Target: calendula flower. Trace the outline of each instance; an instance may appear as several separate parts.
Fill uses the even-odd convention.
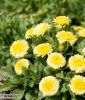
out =
[[[80,73],[84,71],[85,71],[85,58],[81,55],[77,54],[77,55],[72,56],[69,58],[68,65],[71,70],[77,72],[75,73]]]
[[[55,27],[59,30],[60,30],[64,27],[61,25],[56,25]]]
[[[50,29],[51,26],[47,23],[41,23],[37,25],[34,29],[33,34],[36,36],[43,36],[45,32],[49,29]]]
[[[64,45],[63,44],[59,44],[59,48],[58,46],[59,50],[63,50],[64,49]]]
[[[47,76],[43,78],[42,79],[39,84],[39,89],[43,94],[45,96],[53,96],[54,95],[58,92],[59,88],[59,81],[53,76]]]
[[[74,31],[78,32],[80,30],[85,29],[83,27],[79,26],[75,26],[73,27]]]
[[[81,95],[85,93],[85,77],[84,77],[80,75],[75,75],[71,80],[69,86],[72,92],[76,94],[77,95]]]
[[[72,46],[74,44],[77,39],[75,35],[71,32],[67,31],[61,31],[59,32],[58,32],[56,36],[60,44],[64,43],[65,42],[69,42]]]
[[[66,61],[62,54],[54,52],[54,53],[49,54],[48,58],[47,59],[47,64],[51,67],[55,69],[59,69],[59,68],[64,66],[66,62]]]
[[[25,35],[25,38],[28,39],[34,36],[33,33],[34,28],[29,28],[31,29],[28,29]]]
[[[11,46],[10,48],[10,52],[15,58],[19,58],[25,56],[23,55],[27,54],[27,51],[29,48],[27,41],[23,40],[16,40],[18,41],[14,41]]]
[[[85,37],[85,29],[83,29],[78,32],[78,33],[80,37]]]
[[[53,22],[56,24],[63,25],[69,25],[69,24],[71,20],[70,21],[69,17],[65,16],[59,16],[55,18]]]
[[[51,53],[53,49],[52,50],[52,45],[48,43],[44,43],[37,45],[34,49],[34,54],[36,54],[38,56],[42,56],[43,57],[47,54]]]
[[[26,59],[21,59],[16,63],[15,68],[15,72],[19,75],[23,74],[22,73],[22,67],[24,67],[28,68],[29,64],[29,61]]]

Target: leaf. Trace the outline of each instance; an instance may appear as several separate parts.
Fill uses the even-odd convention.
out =
[[[67,88],[66,85],[67,84],[63,84],[63,85],[60,91],[62,93],[64,93],[69,90]]]
[[[8,81],[3,82],[3,85],[0,86],[0,92],[4,91],[8,91],[9,90],[13,87],[15,86],[13,85],[12,85],[10,81],[6,80]]]
[[[76,74],[73,72],[68,72],[66,76],[66,77],[71,78]]]
[[[65,92],[62,97],[62,100],[67,100],[67,94]]]
[[[44,70],[45,74],[50,75],[55,73],[55,70],[52,68],[48,66],[44,68]]]
[[[29,86],[32,87],[34,86],[34,81],[32,80],[29,81]]]
[[[16,76],[14,72],[11,67],[7,68],[6,67],[2,67],[0,70],[0,74],[4,77],[7,78],[11,78],[12,79]]]
[[[17,89],[13,91],[13,94],[12,99],[15,100],[21,100],[23,98],[25,90]]]
[[[28,70],[24,65],[22,68],[22,74],[27,77],[28,75]]]
[[[25,98],[27,100],[35,100],[33,96],[29,93],[26,93]]]
[[[42,93],[42,92],[39,91],[38,94],[38,98],[36,99],[41,100],[44,98],[44,97]]]

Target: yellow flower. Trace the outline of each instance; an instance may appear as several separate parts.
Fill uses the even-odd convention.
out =
[[[85,37],[85,29],[83,29],[78,32],[79,36],[84,37]]]
[[[48,58],[47,59],[47,64],[51,67],[55,69],[59,69],[59,68],[64,66],[66,62],[65,58],[61,55],[63,54],[58,53],[54,53],[56,52],[49,54]]]
[[[85,77],[84,77],[80,75],[75,75],[71,80],[69,86],[72,92],[76,94],[77,95],[81,95],[85,93]]]
[[[10,52],[15,58],[19,58],[24,56],[27,52],[27,51],[29,48],[27,41],[23,40],[16,40],[18,41],[14,41],[10,47]]]
[[[81,55],[77,54],[77,55],[72,56],[69,58],[68,65],[71,70],[77,72],[75,73],[80,73],[84,71],[85,71],[85,58]]]
[[[73,45],[77,39],[75,35],[71,32],[67,31],[62,31],[58,32],[56,36],[60,44],[61,44],[65,42],[69,42],[71,46],[72,45]]]
[[[78,32],[80,30],[85,29],[83,27],[79,26],[75,26],[73,27],[74,31]]]
[[[69,24],[71,20],[70,21],[69,17],[63,16],[59,16],[55,18],[53,22],[56,24],[63,25],[69,25]]]
[[[55,27],[59,30],[61,30],[63,28],[62,25],[56,25]]]
[[[43,36],[45,32],[49,29],[50,29],[51,26],[47,23],[41,23],[37,25],[34,29],[33,35],[34,34],[36,36]]]
[[[15,72],[19,75],[23,74],[22,73],[22,67],[24,67],[28,68],[29,64],[29,61],[26,59],[21,59],[16,63],[15,68]]]
[[[28,39],[34,36],[33,33],[34,28],[30,28],[29,31],[28,29],[25,35],[25,38]]]
[[[42,79],[39,84],[39,89],[43,94],[45,96],[52,96],[56,94],[58,92],[59,88],[59,82],[55,77],[51,76],[49,76],[42,78]]]
[[[34,48],[34,54],[36,54],[38,56],[42,56],[43,57],[47,54],[51,53],[53,49],[52,48],[51,44],[47,43],[43,43],[38,45]]]
[[[59,44],[59,50],[63,50],[64,49],[64,45],[63,44]]]

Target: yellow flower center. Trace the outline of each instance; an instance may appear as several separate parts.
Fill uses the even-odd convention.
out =
[[[24,44],[18,43],[17,44],[13,46],[13,50],[15,53],[19,53],[24,51]]]
[[[59,49],[63,50],[64,49],[64,45],[62,44],[60,44],[59,47]]]
[[[63,25],[71,23],[70,22],[70,21],[68,17],[64,16],[58,16],[60,17],[56,17],[54,20],[55,24]]]
[[[81,79],[83,78],[77,78],[79,79],[74,79],[76,80],[72,81],[72,85],[73,87],[76,91],[80,91],[85,90],[85,81],[83,80]]]
[[[51,92],[53,88],[54,90],[54,85],[52,81],[50,80],[46,80],[43,84],[42,86],[45,92],[46,91],[50,91],[51,89]]]
[[[75,68],[79,68],[85,66],[85,60],[82,58],[74,58],[72,62],[72,64],[74,67]]]
[[[44,56],[52,51],[52,46],[48,43],[42,43],[44,44],[39,44],[36,48],[35,46],[34,52],[38,51],[37,52],[37,54],[40,56],[44,57]]]
[[[60,65],[62,62],[62,57],[58,55],[52,55],[54,56],[50,57],[50,63],[57,65]]]

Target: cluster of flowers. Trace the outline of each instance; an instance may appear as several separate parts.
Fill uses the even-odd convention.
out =
[[[83,55],[77,54],[74,55],[70,57],[68,61],[66,61],[66,59],[62,54],[57,52],[53,52],[53,49],[51,44],[49,43],[43,43],[38,45],[33,49],[33,53],[38,56],[37,57],[41,56],[42,58],[47,55],[48,55],[47,60],[47,66],[48,64],[50,68],[51,67],[56,70],[63,67],[67,64],[69,68],[71,71],[75,71],[75,73],[80,74],[78,73],[83,73],[85,70],[85,59]],[[78,37],[85,37],[85,28],[79,26],[75,26],[74,29],[78,34],[74,34],[73,32],[61,30],[62,31],[57,32],[56,37],[57,40],[59,41],[60,47],[61,48],[63,49],[63,43],[67,42],[71,45],[69,46],[73,46],[74,44],[78,39]],[[39,84],[39,89],[43,94],[45,96],[50,96],[55,95],[58,91],[60,86],[59,82],[57,78],[53,76],[47,76],[43,78],[42,78]],[[29,45],[27,41],[25,40],[16,40],[18,41],[14,41],[10,47],[10,53],[16,58],[21,58],[25,56],[23,55],[26,55],[29,48]],[[70,90],[77,95],[81,95],[85,93],[85,77],[81,75],[75,75],[70,81],[69,86]],[[33,27],[26,32],[25,37],[27,39],[31,38],[35,36],[37,36],[35,37],[42,36],[46,33],[47,29],[48,31],[51,27],[52,26],[47,23],[41,23],[34,27]],[[60,29],[61,29],[67,25],[69,25],[71,21],[69,18],[70,17],[63,16],[59,16],[54,19],[55,26]],[[22,68],[23,66],[27,68],[30,64],[30,61],[26,59],[22,59],[18,60],[14,68],[15,68],[15,70],[16,74],[21,75],[22,73]],[[81,51],[85,52],[85,48]]]

